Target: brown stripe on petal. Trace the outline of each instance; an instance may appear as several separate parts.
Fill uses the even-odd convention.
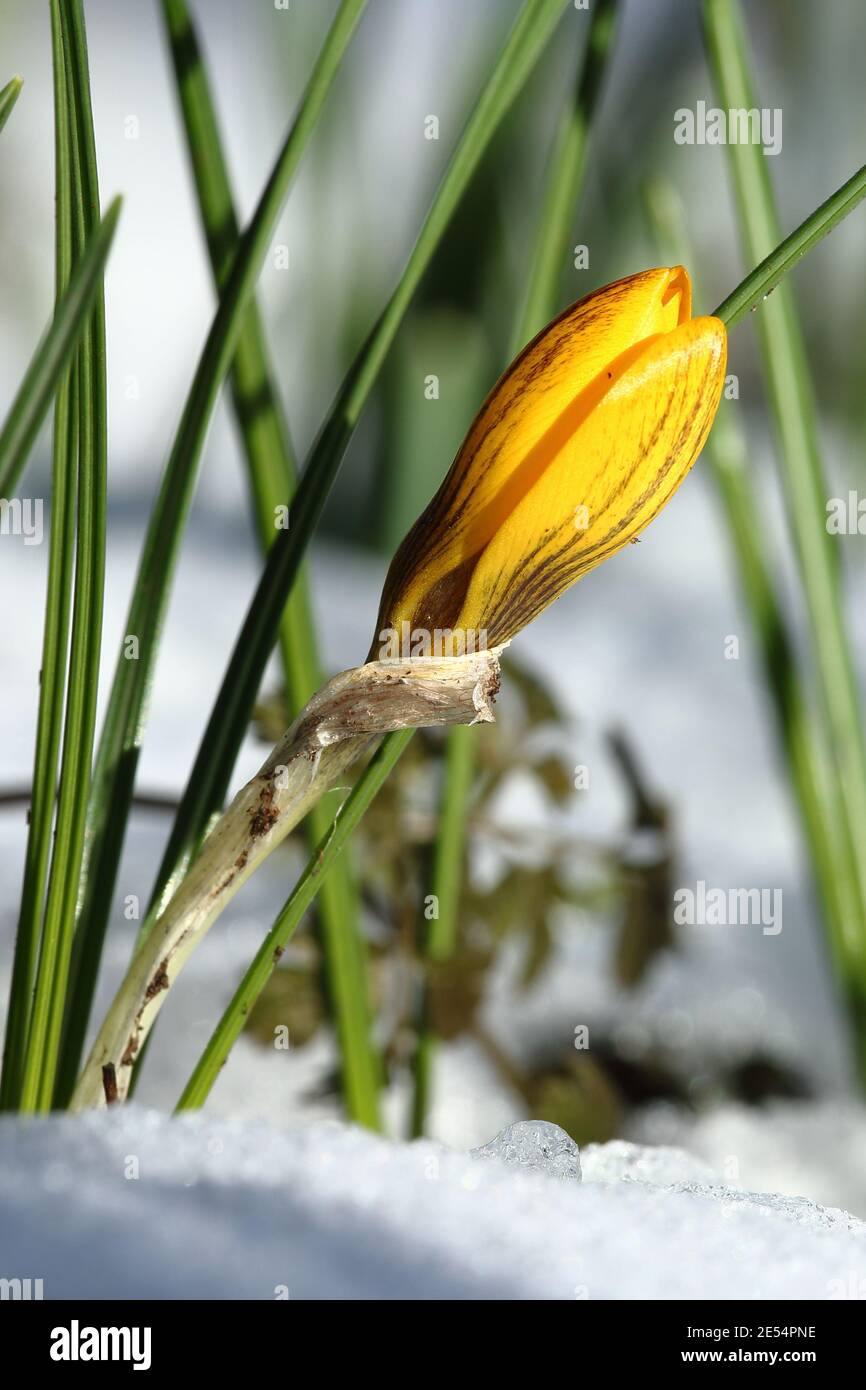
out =
[[[520,602],[524,592],[531,588],[534,576],[541,572],[549,561],[555,562],[559,556],[571,550],[573,545],[572,539],[558,551],[551,554],[540,566],[536,564],[538,555],[546,550],[555,535],[566,527],[565,522],[563,526],[545,533],[531,551],[523,555],[513,571],[503,572],[498,575],[490,593],[489,599],[492,609],[496,612],[500,591],[505,590],[503,597],[507,606],[509,594],[514,603]],[[525,573],[528,577],[524,580]]]
[[[590,293],[548,325],[525,348],[491,388],[441,486],[394,555],[386,580],[377,627],[406,617],[423,574],[434,576],[452,568],[468,550],[483,551],[498,529],[556,457],[563,445],[562,434],[577,425],[572,407],[594,383],[586,383],[567,406],[554,410],[539,439],[529,447],[514,448],[514,432],[525,430],[535,410],[543,413],[547,390],[567,391],[569,339],[617,322],[621,300],[631,294],[636,282],[661,273],[649,270]],[[593,382],[605,385],[594,401],[587,395],[585,403],[591,410],[613,385],[609,371],[599,370]],[[539,556],[525,556],[511,582],[529,575]],[[509,605],[498,579],[489,600],[497,610]],[[619,480],[609,505],[632,483],[632,470]],[[542,380],[561,356],[563,371],[557,374],[557,385]],[[550,547],[555,531],[544,538],[543,545]],[[569,534],[567,552],[573,550],[574,538]],[[643,351],[649,339],[633,346]],[[625,368],[620,356],[617,360],[620,372]]]
[[[559,560],[574,552],[575,546],[580,547],[580,536],[569,523],[562,523],[559,528],[547,532],[530,552],[523,556],[516,569],[507,576],[509,593],[513,595],[512,603],[499,613],[500,620],[513,609],[522,612],[532,606],[538,585],[545,582],[545,577]],[[522,584],[521,577],[524,572],[531,569],[539,552],[547,549],[555,535],[565,530],[569,537],[559,550],[548,554],[533,576]],[[580,551],[581,559],[587,559],[584,569],[591,567],[591,557],[621,531],[631,517],[630,512],[614,528],[590,547]],[[637,457],[632,468],[625,474],[608,500],[608,504],[595,518],[600,522],[609,508],[626,489],[641,461]],[[649,439],[640,456],[645,456],[654,447],[670,412],[673,396],[672,392],[664,411],[655,424]],[[495,605],[497,589],[506,581],[504,575],[497,580],[491,595],[491,600]],[[493,621],[492,617],[484,622],[489,631]]]
[[[609,557],[617,553],[630,538],[623,539],[618,528],[592,547],[591,551],[581,553],[570,562],[563,559],[557,565],[546,561],[533,584],[516,591],[511,602],[484,620],[490,643],[496,644],[506,641],[541,612],[555,598],[584,574],[597,567]],[[657,511],[667,504],[677,487],[672,487],[660,502]],[[653,518],[649,517],[646,523],[647,527]]]
[[[453,629],[462,608],[471,574],[479,559],[477,554],[468,559],[435,582],[420,601],[411,620],[412,627],[431,633],[437,629]]]
[[[627,542],[622,537],[648,500],[660,490],[689,438],[700,439],[706,435],[717,405],[715,396],[708,398],[701,390],[693,407],[684,418],[674,444],[650,486],[645,489],[615,526],[586,549],[575,552],[575,542],[571,539],[556,551],[548,554],[528,581],[521,583],[519,578],[553,538],[551,533],[525,557],[508,577],[508,589],[503,602],[498,601],[498,592],[505,577],[499,577],[490,595],[491,606],[483,621],[491,643],[499,643],[506,640],[524,626],[561,592],[583,574],[620,549]],[[642,455],[650,451],[663,427],[677,393],[674,387],[664,413],[656,424]],[[610,498],[611,502],[623,493],[639,464],[639,459]],[[667,502],[675,488],[671,488],[660,502],[657,511]],[[677,378],[685,373],[681,366],[676,373]],[[568,529],[567,522],[557,530]]]
[[[536,585],[530,599],[523,590],[513,596],[507,607],[485,618],[485,630],[491,645],[498,645],[512,637],[530,622],[561,594],[594,565],[579,558],[575,558],[570,562],[562,562],[552,567],[545,565],[543,586]]]
[[[618,301],[629,292],[635,276],[629,276],[605,288],[604,293],[593,291],[567,309],[537,334],[494,384],[471,425],[468,435],[438,491],[395,554],[386,583],[390,599],[403,590],[412,573],[448,555],[464,528],[464,520],[484,479],[495,468],[514,430],[538,404],[528,388],[564,350],[565,342],[572,332],[570,321],[579,318],[581,332],[586,332],[599,322],[616,318]],[[489,438],[510,415],[511,426],[493,449],[489,449]],[[530,366],[525,359],[537,350],[540,338],[549,340],[546,348]],[[479,465],[478,455],[487,445],[489,454]],[[464,496],[456,500],[468,477],[472,477]],[[489,415],[498,395],[502,397],[497,409]]]

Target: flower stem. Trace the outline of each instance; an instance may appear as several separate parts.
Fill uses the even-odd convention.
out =
[[[408,729],[387,735],[314,852],[285,905],[245,974],[197,1064],[178,1102],[177,1111],[200,1107],[206,1099],[250,1013],[305,912],[312,903],[361,818],[411,740],[414,730]]]
[[[97,1106],[110,1100],[103,1087],[107,1070],[111,1076],[111,1099],[125,1099],[135,1061],[170,990],[187,959],[247,879],[371,743],[386,733],[425,725],[465,723],[492,718],[491,706],[499,687],[498,649],[453,658],[371,662],[335,676],[315,695],[253,779],[243,787],[210,832],[194,862],[137,951],[103,1023],[73,1095],[72,1109]]]

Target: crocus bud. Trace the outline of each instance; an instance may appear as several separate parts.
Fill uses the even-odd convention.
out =
[[[726,329],[716,317],[691,318],[691,282],[684,267],[650,269],[601,288],[573,305],[539,333],[506,370],[487,397],[441,487],[396,552],[385,583],[371,656],[448,655],[504,644],[583,574],[636,538],[664,506],[695,462],[707,437],[721,397],[726,366]]]

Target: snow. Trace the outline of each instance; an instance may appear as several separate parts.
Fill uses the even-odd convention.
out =
[[[718,1185],[721,1180],[720,1174],[709,1164],[703,1162],[684,1150],[668,1146],[649,1147],[615,1139],[607,1144],[588,1144],[583,1151],[583,1172],[588,1181],[635,1181],[667,1186],[677,1183],[698,1183]]]
[[[771,1188],[782,1193],[806,1195],[818,1203],[843,1206],[859,1217],[866,1218],[866,1110],[861,1103],[822,1100],[806,1102],[776,1101],[757,1108],[727,1102],[696,1116],[665,1104],[646,1108],[629,1126],[629,1136],[645,1144],[672,1144],[684,1147],[698,1159],[716,1167],[730,1187],[741,1189]]]
[[[512,1161],[460,1153],[431,1142],[394,1143],[339,1124],[319,1124],[286,1131],[265,1123],[216,1122],[201,1114],[174,1118],[132,1106],[107,1113],[0,1122],[0,1273],[7,1278],[43,1278],[45,1297],[122,1298],[528,1299],[843,1298],[866,1294],[866,1225],[845,1213],[803,1199],[729,1191],[700,1162],[677,1151],[616,1143],[586,1149],[583,1182],[539,1167],[538,1145],[529,1144],[529,1164],[513,1161],[527,1134],[507,1135]]]

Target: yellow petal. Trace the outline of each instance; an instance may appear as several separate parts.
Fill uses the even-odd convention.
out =
[[[573,424],[581,410],[588,412],[653,335],[666,334],[690,319],[692,286],[684,267],[652,269],[623,279],[588,295],[547,326],[524,350],[491,390],[439,491],[398,549],[387,576],[377,628],[398,627],[404,620],[424,626],[426,612],[458,604],[465,590],[467,571],[547,464],[544,441],[567,412]]]
[[[726,362],[726,332],[718,318],[694,319],[649,342],[572,430],[568,409],[552,425],[543,444],[547,462],[534,483],[505,518],[473,567],[462,608],[452,624],[456,629],[486,630],[488,646],[499,645],[528,623],[576,579],[636,537],[666,504],[693,464],[705,442],[721,396]]]

